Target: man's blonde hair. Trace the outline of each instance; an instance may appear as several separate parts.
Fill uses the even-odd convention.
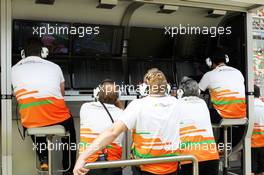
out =
[[[156,68],[153,68],[148,70],[144,77],[144,83],[145,83],[149,86],[150,90],[150,93],[155,94],[164,94],[166,92],[167,84],[167,80],[163,72],[160,70]]]

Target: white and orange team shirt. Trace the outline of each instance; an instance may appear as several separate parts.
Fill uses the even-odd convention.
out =
[[[178,116],[179,109],[177,105],[177,98],[169,96],[161,97],[154,97],[148,96],[141,99],[136,99],[132,101],[124,111],[124,115],[120,120],[126,125],[128,129],[132,130],[132,138],[133,142],[132,153],[135,159],[139,159],[159,157],[165,157],[178,155],[179,141],[179,114]],[[142,171],[146,171],[155,174],[167,174],[175,172],[177,169],[177,161],[172,163],[165,163],[157,164],[141,165],[140,167]]]
[[[246,117],[246,112],[245,91],[244,78],[241,72],[235,68],[224,65],[223,66],[219,66],[204,75],[199,84],[199,88],[203,91],[209,89],[212,104],[222,118],[242,118]]]
[[[107,129],[111,127],[113,124],[107,112],[104,108],[100,102],[92,102],[88,103],[84,103],[81,107],[80,112],[80,139],[79,150],[80,154],[83,153],[88,146],[103,132]],[[103,151],[107,153],[107,160],[120,160],[122,155],[122,146],[123,134],[121,134],[114,142],[107,146],[105,150]],[[116,121],[121,117],[122,117],[123,112],[124,111],[114,105],[109,104],[105,104],[105,105],[112,117],[114,121]],[[87,162],[95,162],[98,158],[99,154],[102,154],[102,151],[98,151],[98,152],[91,156],[87,159]]]
[[[254,105],[255,114],[254,119],[254,127],[252,137],[252,147],[255,148],[260,147],[264,147],[264,102],[262,102],[259,98],[255,98]]]
[[[15,95],[18,102],[18,107],[22,123],[23,126],[27,128],[46,126],[51,125],[62,122],[70,118],[70,114],[69,110],[66,105],[63,97],[61,93],[60,84],[64,82],[64,78],[61,70],[59,66],[51,62],[36,56],[30,56],[20,61],[12,67],[11,75],[12,79],[12,83]]]
[[[185,97],[179,100],[180,104],[181,111],[180,116],[181,114],[180,121],[180,141],[181,139],[180,147],[180,151],[181,155],[193,155],[197,158],[199,162],[206,161],[214,160],[218,160],[219,158],[217,147],[213,133],[210,118],[210,114],[207,105],[204,100],[197,97]],[[185,163],[187,162],[183,162],[183,164]]]

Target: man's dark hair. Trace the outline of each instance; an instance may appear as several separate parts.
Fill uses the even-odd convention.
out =
[[[259,98],[260,96],[260,88],[256,85],[254,85],[254,96],[255,98]]]
[[[114,81],[113,81],[109,79],[105,79],[100,85],[100,91],[98,95],[98,100],[103,103],[111,104],[115,104],[118,98],[118,89]]]
[[[184,92],[184,93],[183,97],[194,96],[199,96],[200,94],[199,86],[197,82],[197,81],[194,80],[190,78],[185,76],[186,77],[183,77],[180,83],[179,88],[183,90]]]
[[[226,55],[224,51],[224,49],[220,48],[216,48],[211,55],[210,58],[213,63],[217,64],[217,65],[221,63],[225,63],[226,61]]]
[[[24,50],[25,50],[25,55],[28,56],[40,56],[43,45],[43,44],[40,38],[36,37],[32,37],[28,39]]]

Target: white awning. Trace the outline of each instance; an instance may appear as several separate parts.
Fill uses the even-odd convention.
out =
[[[239,11],[243,12],[260,9],[261,8],[264,6],[264,0],[135,0],[133,1],[141,2],[157,4],[167,4],[180,6],[195,7],[213,9],[225,10],[232,11]]]

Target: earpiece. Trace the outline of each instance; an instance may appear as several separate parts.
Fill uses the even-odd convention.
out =
[[[206,65],[210,68],[211,68],[213,64],[211,60],[212,59],[208,57],[207,59],[206,57],[205,63],[206,61]]]
[[[99,97],[100,87],[98,87],[94,89],[93,92],[93,96],[97,101]]]
[[[49,56],[49,51],[47,47],[42,47],[41,52],[41,57],[43,58],[47,58],[48,54]]]
[[[138,91],[141,96],[147,96],[148,94],[148,85],[145,83],[141,84],[139,86],[139,91]]]
[[[225,56],[226,63],[229,63],[230,60],[228,55],[226,53]]]
[[[21,51],[21,58],[24,59],[26,58],[25,51],[23,48]]]
[[[180,99],[183,97],[184,93],[183,89],[178,89],[177,92],[177,98]]]
[[[166,94],[169,95],[171,91],[171,85],[169,84],[167,84]]]

